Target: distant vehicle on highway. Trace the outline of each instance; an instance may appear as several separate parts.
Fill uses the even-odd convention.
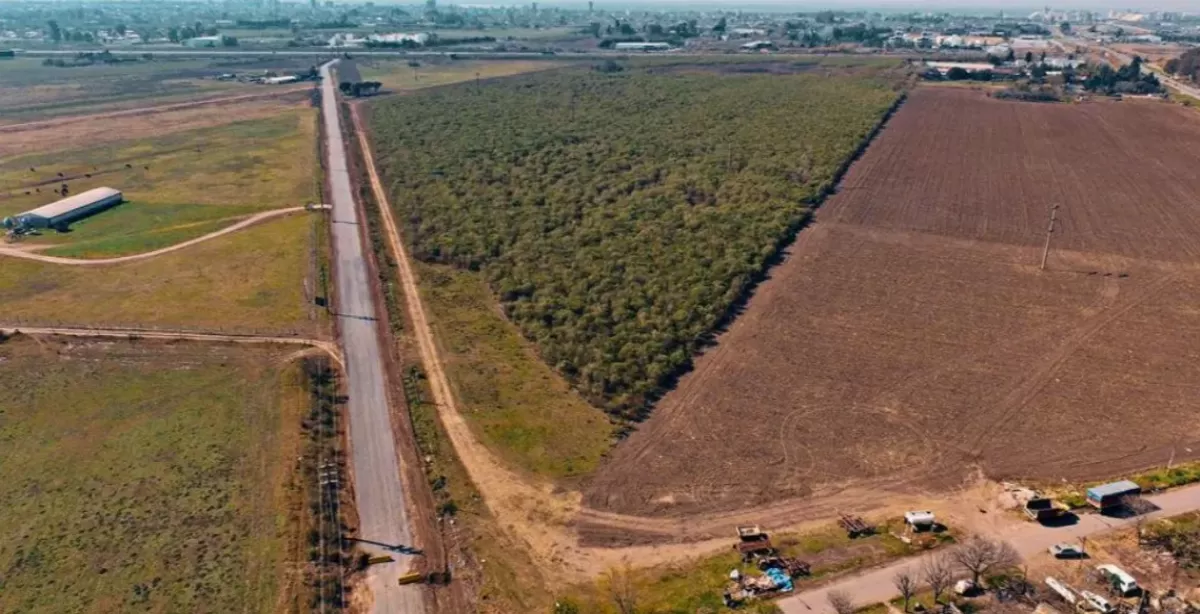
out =
[[[1085,554],[1082,548],[1078,544],[1062,543],[1052,545],[1049,549],[1050,554],[1056,558],[1063,559],[1083,558]]]

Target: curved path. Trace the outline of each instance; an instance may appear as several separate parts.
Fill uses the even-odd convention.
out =
[[[43,327],[14,325],[0,323],[0,333],[6,334],[53,335],[84,337],[128,338],[132,336],[144,339],[177,340],[208,342],[224,342],[262,344],[299,345],[317,349],[329,354],[337,363],[342,364],[342,356],[337,344],[333,342],[307,338],[191,332],[127,328]]]
[[[52,264],[84,266],[117,264],[147,259],[175,251],[237,231],[272,218],[308,210],[328,209],[327,204],[310,207],[301,206],[261,212],[220,230],[173,245],[148,252],[119,257],[96,259],[84,259],[49,256],[35,252],[0,246],[0,255],[33,260]]]

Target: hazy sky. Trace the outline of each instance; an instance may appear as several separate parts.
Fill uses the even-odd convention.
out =
[[[819,9],[875,9],[893,11],[951,10],[997,12],[1002,9],[1007,13],[1024,15],[1047,6],[1057,9],[1086,9],[1105,12],[1110,9],[1129,10],[1166,10],[1200,12],[1200,2],[1193,0],[1061,0],[1057,2],[1041,3],[1019,0],[1013,3],[997,0],[830,0],[823,2],[816,0],[750,0],[746,1],[730,0],[723,1],[715,0],[596,0],[596,8],[684,8],[688,7],[736,9],[797,11]],[[540,5],[586,6],[586,1],[570,0],[539,0]],[[455,0],[444,0],[449,4]],[[515,4],[526,4],[518,0]]]

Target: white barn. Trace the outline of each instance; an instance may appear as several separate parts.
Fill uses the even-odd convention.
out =
[[[72,223],[90,216],[122,202],[124,197],[120,191],[107,187],[100,187],[77,194],[3,220],[3,227],[10,230],[23,231],[47,228],[64,229]]]

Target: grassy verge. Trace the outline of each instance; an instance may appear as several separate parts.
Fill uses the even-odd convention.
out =
[[[729,581],[729,571],[736,569],[745,575],[762,575],[756,567],[742,562],[739,555],[732,551],[661,568],[613,570],[592,585],[579,587],[560,599],[587,614],[618,614],[612,602],[612,586],[614,582],[630,586],[637,597],[637,611],[648,613],[689,612],[697,611],[724,612],[729,610],[722,605],[722,593]],[[953,542],[953,534],[944,533],[928,548],[906,544],[888,532],[900,528],[902,520],[892,520],[881,525],[876,535],[851,540],[841,528],[833,525],[806,533],[783,533],[772,536],[773,542],[783,556],[798,558],[812,563],[812,575],[796,579],[795,584],[797,592],[828,579],[905,557],[916,555]],[[761,604],[758,611],[773,611],[770,604]]]
[[[1171,101],[1196,109],[1200,109],[1200,99],[1183,94],[1173,92],[1168,95]]]
[[[604,413],[585,402],[552,369],[538,358],[531,346],[502,315],[481,275],[444,265],[415,263],[421,289],[441,348],[447,373],[463,411],[483,442],[511,464],[541,476],[557,479],[581,477],[594,469],[613,442],[613,425]]]
[[[344,462],[340,444],[343,433],[339,424],[339,381],[327,355],[306,358],[303,364],[303,385],[307,392],[307,413],[303,422],[306,439],[300,466],[301,482],[300,487],[305,497],[304,516],[308,522],[305,531],[308,559],[311,563],[305,574],[306,599],[304,612],[335,610],[348,606],[344,578],[356,568],[353,546],[342,539],[346,518],[343,511],[346,492],[342,487]]]
[[[0,265],[0,315],[5,322],[32,325],[93,325],[179,328],[284,334],[315,334],[304,293],[310,218],[304,214],[271,221],[156,258],[99,267],[63,266],[5,257]]]
[[[71,233],[48,232],[42,236],[27,237],[24,242],[56,245],[63,255],[101,257],[135,253],[209,233],[217,221],[266,210],[302,205],[316,198],[310,179],[316,161],[311,143],[315,140],[315,115],[311,109],[286,111],[277,117],[181,132],[159,138],[118,143],[49,154],[39,154],[9,158],[0,163],[0,216],[19,213],[56,200],[60,172],[72,195],[101,185],[121,189],[127,202],[72,225]]]
[[[523,545],[514,543],[496,522],[455,454],[453,447],[439,420],[425,376],[418,365],[408,364],[404,373],[404,390],[419,448],[426,460],[426,471],[443,524],[447,548],[467,560],[456,571],[460,581],[466,581],[473,587],[481,613],[544,612],[551,605],[539,570],[526,553]]]
[[[152,344],[144,342],[86,343],[16,337],[0,345],[6,384],[0,388],[0,439],[5,449],[0,466],[0,569],[4,569],[0,611],[42,612],[105,611],[271,612],[304,610],[282,591],[301,538],[288,512],[295,495],[292,474],[301,443],[299,424],[305,396],[293,367],[280,365],[280,351],[191,344]]]

